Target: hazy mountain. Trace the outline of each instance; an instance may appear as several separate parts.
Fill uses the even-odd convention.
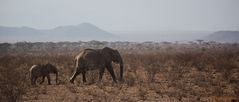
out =
[[[115,36],[111,34],[103,30],[102,30],[95,26],[91,24],[87,23],[83,23],[75,26],[61,26],[57,27],[54,29],[48,30],[47,33],[50,34],[55,35],[53,34],[58,35],[60,35],[68,37],[70,36],[77,37],[88,37],[93,38],[97,37],[99,38],[110,37]]]
[[[83,23],[78,25],[72,26],[60,26],[53,29],[41,30],[36,29],[27,27],[6,27],[0,26],[0,41],[3,42],[7,42],[26,41],[70,41],[89,40],[106,40],[115,39],[116,37],[116,36],[97,27],[91,24],[87,23]]]
[[[204,36],[204,40],[209,41],[214,41],[221,42],[225,43],[226,42],[230,43],[239,42],[239,31],[217,31],[219,32],[215,32],[205,37]]]
[[[158,41],[156,42],[167,41],[173,42],[177,41],[182,42],[193,41],[199,39],[212,33],[211,31],[193,31],[175,30],[160,30],[156,31],[111,31],[115,34],[120,35],[123,41],[134,41],[138,42],[151,41]]]

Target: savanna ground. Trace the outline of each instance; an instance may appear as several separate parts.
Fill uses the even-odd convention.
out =
[[[239,44],[224,44],[213,42],[202,42],[198,43],[194,42],[186,43],[182,44],[165,42],[158,43],[150,42],[139,43],[127,42],[104,42],[92,41],[90,42],[78,42],[72,43],[68,42],[50,43],[32,43],[24,42],[12,44],[4,43],[0,44],[0,101],[3,102],[7,101],[48,102],[71,102],[92,101],[115,102],[124,101],[128,102],[143,101],[178,102],[178,101],[191,102],[235,102],[239,100]],[[87,83],[82,83],[82,77],[80,74],[76,79],[74,84],[70,84],[69,79],[72,74],[74,67],[74,58],[83,48],[102,48],[106,46],[111,47],[119,50],[124,60],[124,81],[116,83],[118,84],[113,83],[109,72],[105,71],[102,82],[98,82],[98,71],[88,71],[87,76]],[[54,80],[55,78],[53,74],[51,78],[53,85],[47,85],[47,80],[41,85],[38,84],[35,86],[30,85],[29,74],[29,68],[35,64],[44,64],[49,62],[56,66],[60,70],[59,79],[59,83],[56,85]],[[115,72],[119,77],[119,66],[113,63]]]

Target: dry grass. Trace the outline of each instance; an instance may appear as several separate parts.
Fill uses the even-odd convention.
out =
[[[1,45],[0,56],[0,101],[84,101],[154,101],[219,101],[226,102],[234,100],[238,100],[239,89],[238,85],[239,79],[239,44],[219,44],[215,43],[210,45],[202,43],[203,44],[184,44],[162,43],[156,43],[151,45],[135,44],[130,46],[125,44],[118,44],[113,43],[110,47],[117,48],[122,54],[124,61],[124,81],[117,84],[112,83],[112,78],[106,70],[102,82],[98,83],[98,71],[89,71],[86,76],[88,84],[82,84],[82,75],[78,76],[74,85],[69,83],[69,78],[73,72],[74,64],[74,56],[81,50],[90,46],[93,48],[99,48],[105,45],[92,45],[80,47],[51,47],[52,45],[44,46],[40,44],[43,47],[35,50],[32,43],[21,43],[15,45],[15,48],[11,48],[5,47],[11,45]],[[34,64],[39,64],[48,63],[48,62],[52,63],[60,70],[59,81],[59,85],[45,85],[30,86],[29,84],[28,69]],[[119,66],[114,65],[117,78],[119,75]],[[59,43],[54,45],[56,46],[64,45],[64,43]],[[78,43],[70,45],[73,46],[78,46]]]
[[[25,66],[25,65],[18,63],[21,59],[16,59],[18,58],[12,59],[10,59],[15,57],[13,57],[7,56],[9,57],[5,57],[0,61],[2,62],[0,68],[0,101],[6,101],[11,102],[18,101],[22,100],[22,95],[26,93],[28,85],[27,74]],[[12,63],[8,63],[11,61],[12,61]],[[12,64],[15,63],[16,65]]]

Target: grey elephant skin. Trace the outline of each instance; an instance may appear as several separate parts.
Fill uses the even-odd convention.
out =
[[[33,65],[30,69],[29,71],[30,71],[31,84],[34,85],[36,84],[36,81],[38,77],[42,77],[42,81],[40,83],[41,85],[44,81],[44,80],[46,76],[48,80],[48,84],[51,85],[50,76],[51,73],[56,74],[56,83],[57,85],[58,75],[58,71],[56,67],[51,64],[47,63],[49,64],[41,65],[42,64],[37,65]]]
[[[117,81],[116,80],[114,71],[112,66],[112,62],[114,62],[120,64],[120,80],[124,79],[123,78],[123,61],[121,56],[119,52],[118,51],[108,47],[106,47],[102,49],[85,49],[81,52],[75,57],[75,68],[73,74],[70,79],[70,82],[73,83],[77,75],[78,75],[81,73],[83,77],[83,82],[86,82],[86,77],[85,75],[88,70],[99,70],[99,81],[101,81],[103,74],[105,70],[105,68],[108,70],[111,75],[113,80],[116,84]]]

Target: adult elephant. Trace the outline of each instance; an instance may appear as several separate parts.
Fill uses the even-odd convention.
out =
[[[31,84],[34,85],[36,84],[36,81],[38,77],[42,77],[42,81],[40,83],[41,85],[44,81],[45,77],[47,77],[48,81],[48,84],[51,85],[50,78],[50,74],[52,73],[56,74],[56,82],[57,84],[58,76],[58,71],[56,67],[51,64],[47,63],[49,64],[41,65],[42,64],[34,65],[32,66],[29,71],[30,71]]]
[[[103,49],[85,49],[81,52],[75,58],[75,69],[73,74],[71,78],[70,77],[70,82],[73,83],[74,83],[74,80],[78,74],[79,75],[81,72],[83,77],[83,82],[86,82],[86,78],[85,75],[88,70],[99,70],[99,81],[101,81],[103,76],[103,74],[105,70],[105,68],[108,70],[111,75],[113,80],[116,84],[117,81],[116,80],[114,71],[112,66],[112,62],[114,62],[120,64],[120,80],[124,79],[123,78],[123,61],[119,52],[118,51],[108,47],[104,47]]]

